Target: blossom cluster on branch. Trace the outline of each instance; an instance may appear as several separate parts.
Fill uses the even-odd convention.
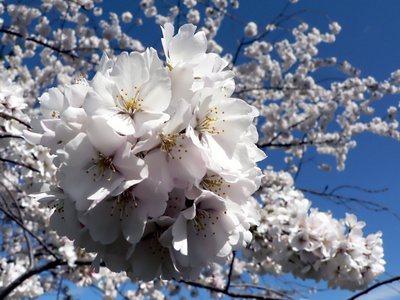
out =
[[[316,208],[310,208],[312,202],[305,198],[302,192],[294,188],[290,174],[281,172],[278,179],[275,172],[268,170],[265,174],[262,186],[263,190],[260,207],[261,221],[253,233],[255,237],[249,248],[244,251],[243,255],[249,263],[248,267],[256,273],[261,274],[275,274],[292,273],[296,278],[322,280],[327,281],[329,288],[338,288],[351,290],[364,289],[385,271],[384,266],[381,232],[364,237],[362,232],[365,222],[357,221],[357,217],[352,214],[346,214],[345,220],[338,220],[332,217],[331,213],[321,212]],[[277,181],[282,181],[276,186]],[[284,180],[287,184],[282,184]]]
[[[212,262],[225,262],[233,250],[242,250],[252,239],[249,227],[258,223],[258,213],[248,205],[248,199],[259,187],[262,173],[255,163],[266,156],[253,144],[259,139],[252,121],[258,114],[257,110],[243,101],[230,97],[234,90],[233,72],[223,70],[227,63],[217,55],[206,53],[207,41],[203,32],[195,34],[195,26],[183,25],[175,37],[173,25],[167,23],[164,27],[163,45],[166,56],[166,67],[152,48],[142,52],[123,52],[112,61],[104,54],[94,80],[78,79],[76,84],[52,89],[40,97],[42,116],[36,125],[41,132],[25,131],[25,137],[30,141],[50,148],[57,168],[57,185],[37,197],[56,210],[51,218],[52,227],[61,235],[65,235],[75,241],[75,245],[97,253],[96,261],[98,265],[102,261],[113,271],[126,271],[132,279],[150,280],[158,276],[167,279],[195,279],[203,267]]]
[[[288,299],[290,293],[261,286],[264,274],[279,275],[290,273],[299,278],[326,281],[329,288],[364,289],[384,272],[381,232],[363,236],[364,223],[351,214],[340,220],[311,206],[311,202],[297,189],[291,174],[266,167],[262,174],[258,164],[268,151],[283,150],[289,171],[295,174],[310,149],[337,157],[337,170],[344,170],[348,152],[356,146],[355,135],[367,131],[400,141],[396,104],[386,104],[386,113],[376,112],[375,107],[385,95],[399,94],[400,71],[393,72],[388,79],[380,82],[369,76],[365,77],[347,61],[339,62],[335,57],[319,58],[320,43],[333,43],[342,27],[331,19],[326,33],[300,19],[300,12],[290,12],[296,0],[289,1],[270,23],[239,19],[239,0],[138,1],[137,10],[105,13],[100,0],[44,0],[36,2],[7,0],[0,2],[0,27],[2,47],[0,51],[0,219],[2,255],[0,262],[0,298],[9,295],[16,299],[32,298],[57,290],[69,298],[68,290],[62,288],[64,279],[81,287],[93,287],[102,291],[104,299],[115,299],[119,294],[128,299],[159,299],[180,294],[182,288],[190,289],[190,296],[196,297],[200,288],[209,290],[212,298],[221,296]],[[152,23],[162,26],[162,49],[145,48],[137,36]],[[233,24],[236,48],[226,47],[220,36],[228,32],[222,25],[228,20]],[[320,77],[326,70],[334,71],[344,79]],[[122,290],[130,278],[138,286]],[[333,166],[322,163],[320,169],[330,171]],[[263,291],[258,294],[252,294],[252,287]],[[237,255],[234,251],[245,249]]]

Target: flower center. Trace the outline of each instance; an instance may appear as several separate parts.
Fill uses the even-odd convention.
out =
[[[225,130],[217,127],[221,127],[221,123],[220,122],[216,124],[216,123],[219,119],[217,115],[221,116],[221,113],[224,114],[226,113],[224,111],[220,112],[218,112],[218,107],[216,106],[213,108],[208,110],[208,111],[203,119],[198,120],[198,123],[195,129],[197,131],[200,133],[205,133],[213,135],[218,134],[225,132]],[[222,122],[225,122],[225,119],[222,119]]]
[[[193,226],[197,236],[202,235],[206,238],[207,234],[211,234],[215,237],[216,233],[213,228],[215,224],[215,223],[219,221],[219,217],[218,216],[214,217],[211,213],[205,210],[201,209],[197,209],[196,211],[196,215],[192,222],[193,222]]]
[[[205,133],[206,132],[210,134],[215,134],[216,132],[216,128],[211,124],[219,119],[216,117],[211,118],[207,116],[206,117],[206,118],[200,121],[198,125],[196,126],[196,130],[200,132]],[[218,134],[220,133],[218,130]]]
[[[166,135],[162,133],[160,135],[162,142],[162,147],[161,145],[162,151],[163,152],[169,153],[173,150],[171,149],[177,145],[177,143],[176,142],[177,138],[175,134],[168,134]]]
[[[141,106],[144,99],[140,97],[140,91],[136,86],[134,87],[135,91],[133,96],[130,95],[122,89],[120,94],[116,95],[117,99],[117,102],[116,107],[119,107],[123,113],[126,113],[132,116],[134,115],[136,111],[141,110]]]
[[[162,152],[167,153],[171,159],[176,159],[174,158],[182,159],[187,152],[188,154],[188,149],[186,149],[185,145],[179,141],[181,141],[185,139],[185,135],[180,132],[180,133],[171,134],[167,134],[161,133],[160,136],[162,145],[161,146]]]
[[[227,188],[229,188],[232,186],[229,184],[227,185],[224,180],[224,178],[219,175],[215,174],[213,175],[207,176],[203,178],[203,179],[200,183],[200,187],[206,190],[208,190],[216,194],[221,197],[225,197],[226,196]]]
[[[138,204],[136,199],[132,193],[127,190],[125,190],[125,191],[112,200],[114,200],[115,201],[111,208],[110,216],[113,216],[115,211],[119,212],[120,216],[120,221],[122,221],[124,217],[128,218],[130,216],[129,212],[136,208],[138,208]]]
[[[103,154],[99,152],[99,154],[97,158],[92,158],[92,162],[90,167],[86,172],[87,174],[91,174],[94,176],[93,181],[96,181],[104,177],[105,177],[107,173],[109,175],[107,179],[105,179],[109,182],[111,181],[113,173],[117,172],[112,162],[112,158],[104,156]]]

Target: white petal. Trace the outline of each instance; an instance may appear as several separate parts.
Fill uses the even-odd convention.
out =
[[[102,117],[93,117],[86,131],[91,142],[96,149],[100,152],[106,156],[110,156],[115,153],[117,149],[121,147],[126,141],[126,137],[122,136],[118,134],[107,124],[107,120]]]

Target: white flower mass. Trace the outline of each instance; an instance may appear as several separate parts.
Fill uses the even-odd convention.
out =
[[[204,32],[195,33],[195,25],[183,25],[174,37],[174,26],[168,23],[163,26],[163,46],[167,57],[164,64],[154,49],[147,49],[143,52],[122,52],[114,61],[103,55],[97,72],[92,80],[80,79],[75,84],[51,89],[40,97],[42,115],[37,133],[27,133],[27,138],[51,149],[57,169],[57,186],[37,196],[50,207],[55,207],[50,223],[58,234],[75,241],[75,245],[97,254],[95,265],[103,262],[112,271],[126,271],[132,279],[151,280],[158,276],[167,279],[196,279],[203,268],[213,262],[225,263],[230,259],[232,251],[244,249],[252,239],[250,227],[258,224],[258,213],[249,204],[249,198],[260,186],[262,174],[256,163],[266,157],[255,145],[258,135],[252,120],[259,115],[257,109],[242,100],[231,97],[234,90],[233,72],[223,70],[228,65],[219,55],[206,53],[207,41]]]
[[[386,249],[396,247],[395,229],[387,230],[390,219],[367,226],[350,212],[361,206],[379,218],[385,214],[397,217],[394,204],[386,208],[367,181],[388,170],[378,169],[339,186],[340,174],[358,141],[357,135],[368,131],[374,143],[379,135],[390,141],[400,141],[396,94],[400,94],[400,70],[390,70],[387,80],[376,79],[361,71],[349,52],[348,62],[339,57],[325,57],[326,43],[334,43],[343,26],[329,16],[324,27],[315,12],[302,13],[308,4],[287,4],[281,13],[268,3],[253,5],[237,0],[179,0],[170,6],[168,1],[140,0],[130,6],[99,0],[51,0],[33,1],[0,1],[0,25],[2,47],[0,51],[0,223],[1,232],[0,298],[15,299],[37,298],[43,295],[72,298],[78,286],[82,294],[94,289],[106,299],[165,299],[169,297],[203,297],[205,290],[212,297],[291,299],[317,292],[324,298],[323,289],[362,290],[354,298],[396,278],[386,279],[395,269],[393,250],[384,258],[383,235]],[[322,197],[340,205],[338,209],[327,206],[318,202]],[[367,170],[380,156],[368,157]],[[281,277],[271,285],[266,274]],[[262,9],[268,13],[262,21],[257,16]],[[361,209],[358,218],[369,218]],[[151,43],[155,48],[145,48],[142,43]],[[287,280],[291,275],[300,280]],[[331,171],[326,178],[320,174]]]

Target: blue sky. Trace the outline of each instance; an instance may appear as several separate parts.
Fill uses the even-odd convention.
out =
[[[400,68],[400,0],[338,0],[334,1],[322,0],[300,0],[298,4],[293,4],[287,12],[291,13],[305,9],[311,10],[298,15],[312,26],[327,30],[329,22],[326,16],[317,12],[325,12],[332,21],[336,21],[343,27],[335,43],[323,45],[320,49],[320,57],[336,56],[339,62],[347,59],[353,66],[362,70],[362,77],[370,75],[379,81],[389,78],[391,72]],[[329,173],[318,170],[317,165],[323,162],[335,162],[331,157],[321,156],[304,165],[297,182],[298,187],[322,190],[327,184],[331,187],[347,184],[369,189],[389,188],[385,193],[371,194],[348,191],[347,195],[379,202],[400,214],[400,143],[370,134],[363,134],[356,138],[358,146],[349,153],[345,171],[341,172],[333,171]],[[367,222],[364,232],[367,234],[382,230],[385,250],[386,270],[391,275],[384,275],[379,279],[383,280],[400,274],[400,259],[399,252],[400,240],[396,230],[400,227],[400,221],[387,212],[374,212],[360,208],[355,213],[359,219]],[[240,10],[236,13],[245,21],[255,20],[259,25],[266,24],[280,12],[286,1],[268,0],[242,0]],[[155,24],[147,27],[136,28],[129,33],[141,40],[144,46],[156,46],[161,36],[161,32]],[[369,295],[357,298],[363,300],[386,299],[400,299],[400,283],[379,288]],[[320,207],[321,211],[331,210],[336,218],[344,218],[347,210],[344,206],[336,206],[327,200],[307,195],[313,202],[313,206]],[[136,13],[138,1],[104,0],[103,5],[105,12],[111,8],[119,13],[128,10]],[[346,299],[354,293],[343,291],[329,291],[310,295],[310,299]],[[274,165],[276,170],[287,167],[282,163],[280,152],[268,152],[267,164]],[[391,106],[398,106],[400,96],[386,97],[377,104],[377,110]],[[243,26],[235,24],[236,31],[241,35]],[[274,285],[280,285],[279,281],[268,281]],[[145,20],[147,24],[155,23],[152,20]],[[229,45],[233,45],[230,41],[222,40]],[[228,28],[230,28],[230,22],[226,21]],[[142,30],[150,27],[150,31]],[[313,282],[307,282],[311,287]],[[320,284],[321,289],[326,285]],[[175,4],[175,0],[168,1]],[[206,299],[207,295],[200,298]]]

